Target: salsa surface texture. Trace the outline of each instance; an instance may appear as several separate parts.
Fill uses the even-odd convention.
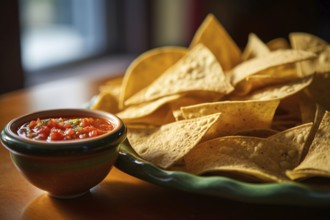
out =
[[[90,117],[76,118],[64,118],[60,117],[56,118],[41,119],[33,120],[24,124],[19,128],[17,132],[19,136],[35,140],[55,141],[70,140],[82,139],[94,137],[104,134],[113,130],[114,126],[111,122],[105,119],[101,118]]]

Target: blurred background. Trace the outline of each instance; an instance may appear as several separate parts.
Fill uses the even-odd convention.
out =
[[[213,13],[219,20],[239,46],[243,49],[247,41],[248,34],[252,32],[256,34],[265,42],[278,37],[288,37],[289,32],[306,32],[314,34],[330,42],[330,0],[270,0],[266,1],[260,0],[5,0],[1,2],[0,13],[0,94],[17,89],[36,85],[49,81],[75,76],[87,76],[91,77],[106,74],[115,74],[123,71],[136,56],[149,49],[156,47],[169,45],[188,46],[196,30],[208,13]]]

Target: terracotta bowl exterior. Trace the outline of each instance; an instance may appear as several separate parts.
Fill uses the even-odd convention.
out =
[[[9,122],[4,128],[1,133],[1,141],[5,148],[9,150],[11,158],[16,167],[26,178],[31,183],[37,187],[48,192],[52,196],[60,198],[73,198],[84,194],[103,180],[109,173],[118,156],[118,146],[126,139],[126,126],[119,118],[112,114],[99,111],[84,109],[57,109],[53,110],[47,110],[33,113],[16,118]],[[48,141],[38,141],[20,137],[17,133],[18,128],[25,123],[38,118],[65,117],[98,117],[108,119],[116,128],[112,131],[96,137],[78,140],[46,142]]]

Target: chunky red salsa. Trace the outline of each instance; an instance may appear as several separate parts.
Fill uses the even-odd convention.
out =
[[[33,120],[29,122],[22,125],[19,129],[17,133],[21,136],[32,139],[37,140],[55,141],[64,140],[68,140],[81,139],[99,136],[114,129],[113,124],[107,120],[100,118],[87,117],[85,118],[57,118],[41,119]]]

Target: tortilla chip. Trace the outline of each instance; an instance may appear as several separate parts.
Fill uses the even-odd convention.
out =
[[[245,96],[234,96],[228,97],[232,100],[261,100],[282,99],[297,93],[308,86],[312,81],[312,77],[307,77],[289,83],[276,85],[263,88],[256,90],[249,94]]]
[[[301,91],[286,97],[282,98],[281,99],[280,105],[279,105],[275,114],[272,126],[272,128],[281,131],[289,128],[294,127],[302,123],[302,117],[300,105],[300,95]]]
[[[191,50],[186,55],[170,68],[166,71],[150,85],[134,95],[125,102],[126,106],[150,101],[162,97],[170,95],[188,93],[196,93],[208,92],[210,99],[212,94],[216,94],[217,99],[231,92],[233,89],[223,72],[221,67],[210,50],[203,45],[199,44]]]
[[[262,138],[266,138],[270,136],[274,135],[278,133],[278,131],[271,129],[246,129],[248,130],[243,130],[236,133],[234,134],[237,136],[249,136]]]
[[[317,103],[322,105],[328,110],[330,110],[330,98],[329,100],[330,92],[330,45],[325,41],[313,35],[305,33],[290,33],[290,39],[294,48],[302,49],[313,52],[318,56],[313,59],[303,62],[297,65],[297,68],[300,74],[304,76],[314,74],[314,78],[312,83],[307,89],[309,94]]]
[[[314,35],[308,33],[298,32],[294,32],[289,34],[289,37],[292,47],[296,49],[310,51],[316,53],[323,50],[325,48],[323,47],[329,44],[324,40]]]
[[[161,47],[146,52],[136,58],[131,64],[123,77],[109,81],[100,88],[100,92],[90,107],[114,113],[121,117],[128,127],[127,139],[139,156],[164,169],[186,171],[187,167],[190,172],[200,175],[223,175],[242,180],[269,182],[276,182],[309,179],[307,184],[312,183],[314,177],[330,177],[329,146],[330,138],[329,129],[330,115],[325,113],[330,107],[330,79],[329,44],[320,38],[304,33],[294,33],[289,36],[293,49],[284,38],[274,39],[266,44],[251,32],[243,54],[217,19],[212,15],[208,15],[195,34],[189,48],[173,47]]]
[[[309,96],[307,95],[305,91],[301,91],[303,92],[299,92],[298,97],[299,95],[299,105],[301,116],[301,122],[304,123],[313,122],[314,117],[316,112],[316,104],[314,100]]]
[[[330,149],[329,145],[330,141],[330,112],[326,111],[321,122],[306,156],[300,164],[295,168],[291,171],[288,171],[287,174],[291,179],[297,180],[315,177],[330,177]]]
[[[287,146],[291,146],[292,148],[297,150],[297,158],[298,156],[297,164],[293,164],[295,168],[301,160],[302,155],[304,146],[306,142],[310,131],[312,126],[312,123],[306,123],[283,131],[273,135],[267,138],[269,140],[287,145]]]
[[[313,59],[297,64],[297,67],[301,75],[304,76],[310,75],[316,73],[330,73],[330,45],[325,41],[313,35],[306,33],[291,33],[289,37],[293,48],[312,52],[318,55]]]
[[[149,85],[165,71],[174,64],[180,59],[187,53],[187,49],[180,47],[160,47],[148,51],[142,54],[135,59],[130,65],[127,69],[123,81],[123,85],[120,94],[119,99],[120,108],[123,108],[124,104],[124,101],[136,93]]]
[[[184,118],[182,113],[180,109],[181,107],[193,105],[199,104],[205,102],[205,99],[204,99],[200,97],[188,96],[182,95],[181,98],[177,99],[170,103],[172,113],[176,121],[183,120]]]
[[[109,80],[100,87],[100,93],[108,93],[112,95],[117,101],[118,102],[119,102],[119,98],[121,91],[122,84],[123,80],[123,77],[116,77],[116,78]]]
[[[220,114],[214,114],[203,117],[175,122],[157,128],[143,129],[128,128],[127,138],[133,149],[143,158],[163,168],[168,168],[176,162],[183,158],[185,154],[197,145],[207,131],[219,118]]]
[[[263,129],[270,128],[274,114],[276,109],[279,104],[279,100],[272,100],[270,101],[230,101],[207,103],[200,104],[191,106],[181,107],[184,118],[188,119],[195,118],[216,113],[221,113],[221,116],[219,120],[210,130],[209,134],[205,136],[209,139],[217,137],[228,135],[232,135],[243,130],[252,129]]]
[[[284,38],[276,38],[272,40],[267,43],[268,48],[272,51],[282,49],[290,49],[290,46],[288,41]]]
[[[250,33],[248,38],[248,42],[242,54],[242,60],[247,60],[254,57],[261,57],[270,53],[270,50],[265,43],[261,41],[259,37],[255,34],[254,33]]]
[[[203,117],[175,122],[157,128],[143,129],[128,128],[127,138],[133,149],[143,158],[163,168],[168,168],[176,162],[182,159],[185,154],[197,145],[207,131],[219,118],[220,114],[214,114]]]
[[[270,68],[253,75],[250,76],[246,78],[240,82],[235,86],[235,89],[233,94],[238,95],[245,95],[252,91],[262,87],[278,84],[290,82],[294,80],[296,80],[300,78],[294,66],[287,64],[289,65],[283,65]]]
[[[315,102],[321,105],[328,110],[330,110],[330,72],[327,73],[319,74],[314,75],[312,83],[306,88],[306,92],[312,97]]]
[[[95,98],[95,99],[92,104],[89,108],[95,110],[100,110],[112,113],[112,114],[116,114],[119,110],[118,105],[118,99],[110,93],[103,91],[104,92],[100,92]]]
[[[238,65],[228,73],[231,79],[231,82],[234,86],[246,78],[261,71],[265,70],[269,68],[286,64],[293,63],[313,58],[316,57],[314,53],[297,50],[278,50],[269,53],[264,56],[251,59],[244,62]]]
[[[285,174],[286,170],[293,169],[298,160],[297,154],[297,150],[289,146],[276,142],[265,139],[253,137],[235,136],[229,136],[225,137],[214,139],[200,144],[190,151],[184,158],[187,171],[197,175],[206,174],[210,172],[220,172],[221,174],[228,173],[242,174],[246,176],[251,176],[261,181],[268,182],[280,182],[289,180]]]
[[[171,113],[171,107],[169,103],[178,99],[182,96],[179,95],[172,95],[174,96],[169,96],[158,99],[150,102],[132,106],[127,108],[116,115],[121,118],[124,122],[128,124],[133,123],[143,123],[155,125],[161,125],[172,122],[175,120]]]
[[[297,49],[310,51],[312,48],[313,52],[316,52],[323,49],[324,46],[328,44],[326,41],[314,35],[308,33],[300,32],[293,32],[289,34],[289,37],[292,47]]]
[[[224,71],[227,71],[231,69],[235,66],[240,62],[241,52],[239,48],[227,32],[214,15],[208,14],[203,22],[196,32],[191,43],[190,48],[192,48],[201,43],[208,47],[214,55],[220,64]]]

